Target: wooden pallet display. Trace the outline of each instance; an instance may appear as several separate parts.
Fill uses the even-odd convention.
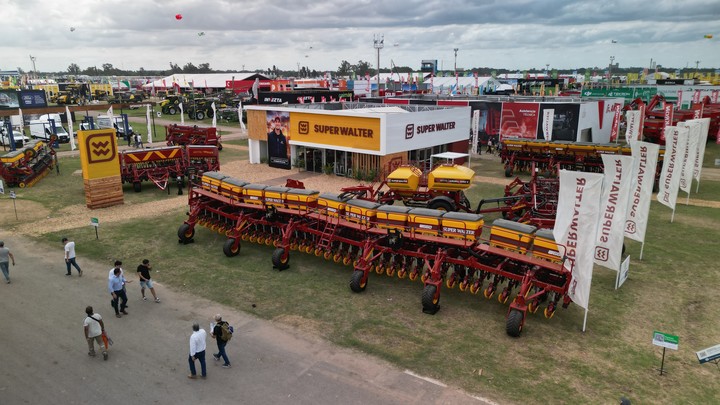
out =
[[[93,209],[108,207],[123,204],[124,200],[122,185],[121,176],[110,176],[101,178],[84,180],[86,204],[88,208]]]

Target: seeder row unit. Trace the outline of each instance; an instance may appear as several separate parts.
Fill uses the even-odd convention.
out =
[[[539,170],[544,171],[554,175],[558,168],[567,170],[603,173],[602,154],[621,155],[631,155],[631,149],[629,145],[610,144],[600,144],[585,142],[557,141],[551,141],[517,138],[506,138],[501,141],[502,145],[500,156],[505,169],[505,176],[510,177],[516,171],[528,171],[533,165]],[[656,180],[659,178],[664,156],[665,148],[661,145],[658,159],[656,173]]]
[[[214,146],[198,145],[189,145],[185,147],[177,146],[125,151],[121,152],[120,160],[122,183],[132,183],[135,191],[141,192],[141,181],[151,181],[160,188],[164,190],[172,179],[188,177],[208,171],[215,171],[219,170],[218,148]]]
[[[303,252],[354,267],[349,285],[353,292],[362,292],[367,288],[370,272],[422,281],[424,286],[421,298],[423,312],[435,314],[440,308],[440,293],[443,285],[476,294],[482,291],[484,297],[490,299],[497,294],[498,301],[504,304],[510,302],[506,322],[506,332],[512,336],[520,336],[528,313],[536,313],[544,302],[544,317],[551,318],[560,303],[566,308],[571,301],[567,294],[572,273],[564,265],[564,248],[556,244],[550,229],[539,229],[535,226],[499,219],[487,227],[481,214],[443,211],[432,209],[385,205],[340,194],[318,192],[311,190],[249,183],[215,172],[207,172],[202,176],[200,185],[189,190],[189,218],[178,229],[179,243],[192,243],[198,224],[228,237],[222,251],[229,257],[239,254],[241,240],[274,246],[271,258],[274,268],[285,271],[289,266],[291,251]]]
[[[21,188],[30,187],[49,173],[56,164],[54,149],[50,146],[54,139],[51,139],[51,143],[46,143],[39,140],[33,140],[27,143],[24,148],[13,151],[0,156],[0,176],[10,188],[16,186]]]

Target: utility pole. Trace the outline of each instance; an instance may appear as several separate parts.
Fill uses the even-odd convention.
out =
[[[698,60],[694,62],[696,63],[696,70],[695,75],[697,78],[698,74],[699,64],[701,61]]]
[[[454,73],[457,74],[457,54],[459,50],[459,48],[455,48],[453,49],[454,53]]]
[[[379,36],[374,36],[374,43],[373,45],[377,52],[377,96],[380,97],[380,51],[384,46],[384,35]]]
[[[613,63],[615,58],[614,56],[610,56],[610,63],[608,71],[608,84],[610,84],[612,79],[612,71]]]
[[[32,63],[33,67],[34,78],[37,78],[37,72],[35,63],[36,59],[37,58],[31,55],[29,56]]]

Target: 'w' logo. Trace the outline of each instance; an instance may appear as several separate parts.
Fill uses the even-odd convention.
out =
[[[88,147],[88,157],[89,163],[97,163],[114,160],[116,156],[115,146],[112,140],[113,133],[102,133],[90,135],[86,139],[86,144]]]

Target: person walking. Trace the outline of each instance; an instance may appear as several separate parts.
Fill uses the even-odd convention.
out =
[[[200,327],[198,323],[194,323],[192,327],[193,332],[189,340],[189,346],[190,350],[188,359],[190,371],[188,378],[193,379],[197,379],[197,374],[195,364],[195,360],[199,360],[201,368],[201,377],[205,379],[207,375],[206,370],[205,352],[206,350],[206,331]]]
[[[218,349],[218,353],[213,355],[215,361],[219,361],[221,357],[225,363],[221,366],[224,368],[231,368],[230,362],[225,350],[228,341],[223,339],[223,335],[222,330],[224,324],[229,326],[227,322],[223,321],[221,316],[222,315],[218,314],[214,316],[216,322],[211,333],[211,337],[216,339]]]
[[[2,272],[7,284],[10,284],[11,282],[9,275],[9,264],[11,260],[14,267],[15,265],[15,261],[14,257],[8,248],[4,247],[4,241],[0,241],[0,269]]]
[[[76,261],[75,245],[75,241],[69,241],[67,237],[63,237],[62,242],[64,246],[66,268],[66,276],[71,276],[71,265],[75,267],[78,272],[79,277],[82,277],[83,272],[79,266]]]
[[[102,349],[103,360],[108,360],[108,351],[102,339],[102,335],[105,331],[103,319],[99,314],[95,313],[92,306],[87,306],[85,311],[87,315],[84,321],[84,332],[88,347],[89,350],[88,355],[92,357],[96,356],[94,345],[96,341],[101,351]]]
[[[126,315],[130,315],[126,311],[127,296],[124,287],[127,282],[121,272],[120,266],[123,262],[117,261],[115,263],[114,273],[113,277],[108,280],[108,289],[112,297],[112,303],[117,319],[122,317],[121,313]]]
[[[139,276],[142,297],[145,302],[147,299],[145,295],[145,288],[149,289],[153,296],[156,303],[159,303],[160,301],[155,292],[151,278],[150,272],[152,267],[148,259],[143,259],[142,264],[137,267],[137,272]]]

